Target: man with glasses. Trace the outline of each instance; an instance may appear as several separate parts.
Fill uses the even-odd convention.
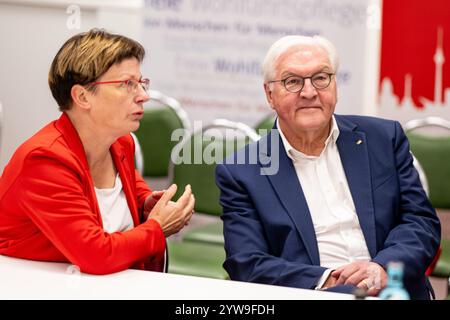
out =
[[[357,286],[376,296],[387,284],[386,266],[391,261],[400,261],[405,265],[404,282],[412,298],[428,299],[432,289],[425,275],[425,271],[435,255],[440,241],[440,226],[439,221],[422,187],[409,150],[409,144],[398,122],[361,116],[342,116],[334,114],[337,97],[336,73],[338,68],[338,58],[334,46],[323,37],[285,36],[271,46],[263,63],[264,87],[268,102],[278,115],[273,130],[256,144],[243,149],[216,168],[216,179],[221,192],[223,211],[225,246],[227,256],[224,267],[230,275],[230,279],[311,289],[325,289],[349,293]],[[234,161],[252,150],[257,150],[258,163],[254,164]],[[266,171],[268,160],[279,162],[278,171],[270,174]]]

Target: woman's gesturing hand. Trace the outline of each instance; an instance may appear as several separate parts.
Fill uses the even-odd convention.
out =
[[[173,183],[164,193],[154,206],[147,219],[154,219],[159,223],[166,237],[167,237],[180,231],[189,221],[192,216],[195,202],[194,196],[192,193],[191,186],[187,185],[184,192],[176,202],[171,201],[177,190],[177,186]]]

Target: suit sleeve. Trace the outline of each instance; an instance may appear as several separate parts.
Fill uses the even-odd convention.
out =
[[[405,266],[405,279],[414,280],[415,278],[423,276],[435,255],[439,246],[441,233],[440,224],[439,220],[421,185],[418,173],[413,165],[413,160],[410,150],[409,143],[399,123],[395,121],[395,135],[393,143],[400,192],[399,214],[396,225],[390,232],[384,243],[383,249],[372,259],[386,268],[388,261],[402,261]]]
[[[257,211],[245,186],[239,183],[228,168],[224,165],[217,165],[216,170],[216,182],[221,191],[220,202],[223,208],[224,235],[225,241],[226,259],[224,266],[232,279],[242,281],[286,286],[310,289],[314,289],[326,268],[287,260],[273,254],[265,235],[269,230],[264,230]]]
[[[16,204],[18,210],[26,213],[29,217],[64,256],[72,263],[78,266],[82,272],[97,274],[105,274],[125,270],[137,262],[152,258],[159,258],[163,256],[165,248],[165,238],[159,225],[155,221],[150,220],[130,230],[124,232],[106,233],[100,224],[97,215],[91,209],[92,205],[85,193],[85,182],[81,181],[77,172],[59,161],[45,155],[31,155],[25,162],[22,174],[12,187],[18,196]]]

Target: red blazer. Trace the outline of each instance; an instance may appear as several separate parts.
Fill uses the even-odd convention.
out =
[[[132,267],[142,269],[162,270],[165,247],[165,237],[159,224],[152,219],[142,223],[144,201],[152,192],[134,168],[134,144],[131,135],[121,137],[112,145],[110,150],[121,179],[135,227],[128,231],[109,234],[103,230],[101,217],[84,149],[78,134],[67,115],[63,113],[59,119],[50,123],[19,147],[6,167],[0,180],[0,254],[33,260],[69,262],[79,267],[82,272],[97,274],[105,274],[120,271]]]

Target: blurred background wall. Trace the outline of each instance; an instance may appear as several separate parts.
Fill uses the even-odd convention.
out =
[[[341,56],[340,72],[337,76],[339,84],[338,113],[375,114],[375,101],[378,77],[380,14],[380,0],[299,0],[282,2],[253,0],[232,1],[208,0],[146,0],[118,1],[105,0],[87,1],[45,0],[41,1],[25,0],[8,1],[0,0],[0,98],[4,111],[3,135],[0,156],[1,171],[18,145],[48,122],[58,117],[59,112],[48,88],[47,75],[50,64],[57,51],[70,36],[94,27],[99,27],[131,37],[143,43],[148,53],[143,65],[143,73],[152,80],[151,87],[179,100],[190,116],[191,121],[200,120],[207,122],[219,117],[243,122],[252,125],[270,112],[263,93],[260,64],[270,44],[283,35],[296,33],[325,35],[335,43]]]

